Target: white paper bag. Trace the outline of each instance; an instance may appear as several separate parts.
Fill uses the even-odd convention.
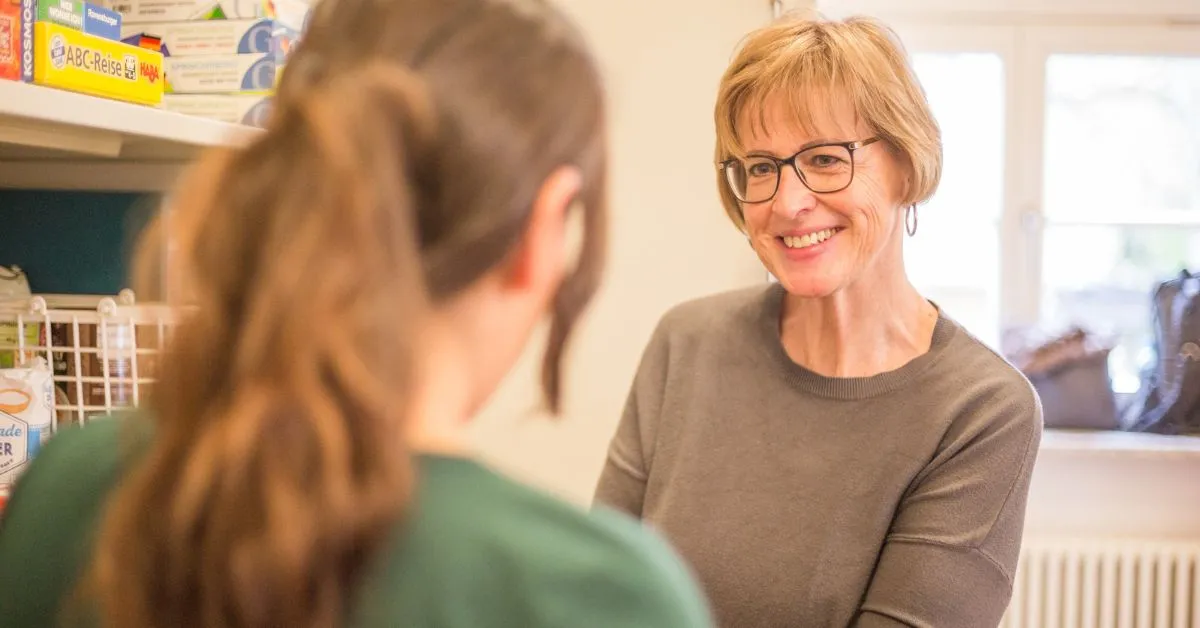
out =
[[[0,369],[0,487],[13,484],[50,437],[52,432],[54,395],[53,374],[43,360],[39,359],[26,366],[14,368]]]

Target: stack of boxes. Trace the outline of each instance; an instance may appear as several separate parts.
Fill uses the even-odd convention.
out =
[[[146,105],[159,105],[168,110],[233,123],[261,126],[265,120],[278,75],[304,27],[309,8],[307,0],[94,0],[103,6],[79,0],[0,0],[0,79],[23,81]]]
[[[226,122],[260,126],[264,125],[277,76],[303,27],[308,5],[297,0],[222,0],[218,5],[209,0],[109,0],[125,15],[121,38],[128,44],[160,51],[164,57],[165,85],[164,109]]]
[[[161,102],[164,90],[162,57],[159,53],[120,42],[122,15],[110,9],[79,0],[19,0],[19,5],[10,0],[0,0],[0,78],[30,82],[52,87],[141,104],[156,105]]]

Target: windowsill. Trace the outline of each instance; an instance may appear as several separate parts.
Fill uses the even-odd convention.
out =
[[[1041,451],[1068,452],[1096,452],[1133,455],[1146,453],[1161,454],[1181,454],[1200,457],[1200,436],[1170,436],[1154,434],[1108,431],[1086,431],[1046,429],[1041,444]]]

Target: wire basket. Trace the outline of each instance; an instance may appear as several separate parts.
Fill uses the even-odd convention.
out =
[[[139,406],[152,389],[162,349],[176,320],[172,308],[162,304],[136,304],[133,291],[125,290],[115,296],[39,295],[0,302],[0,368],[13,368],[43,360],[53,370],[54,393],[54,431],[63,423],[83,424],[91,417]]]

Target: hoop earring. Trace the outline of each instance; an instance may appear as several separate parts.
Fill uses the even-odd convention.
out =
[[[905,220],[906,233],[911,237],[914,236],[917,229],[918,221],[916,204],[912,204],[906,209]]]

